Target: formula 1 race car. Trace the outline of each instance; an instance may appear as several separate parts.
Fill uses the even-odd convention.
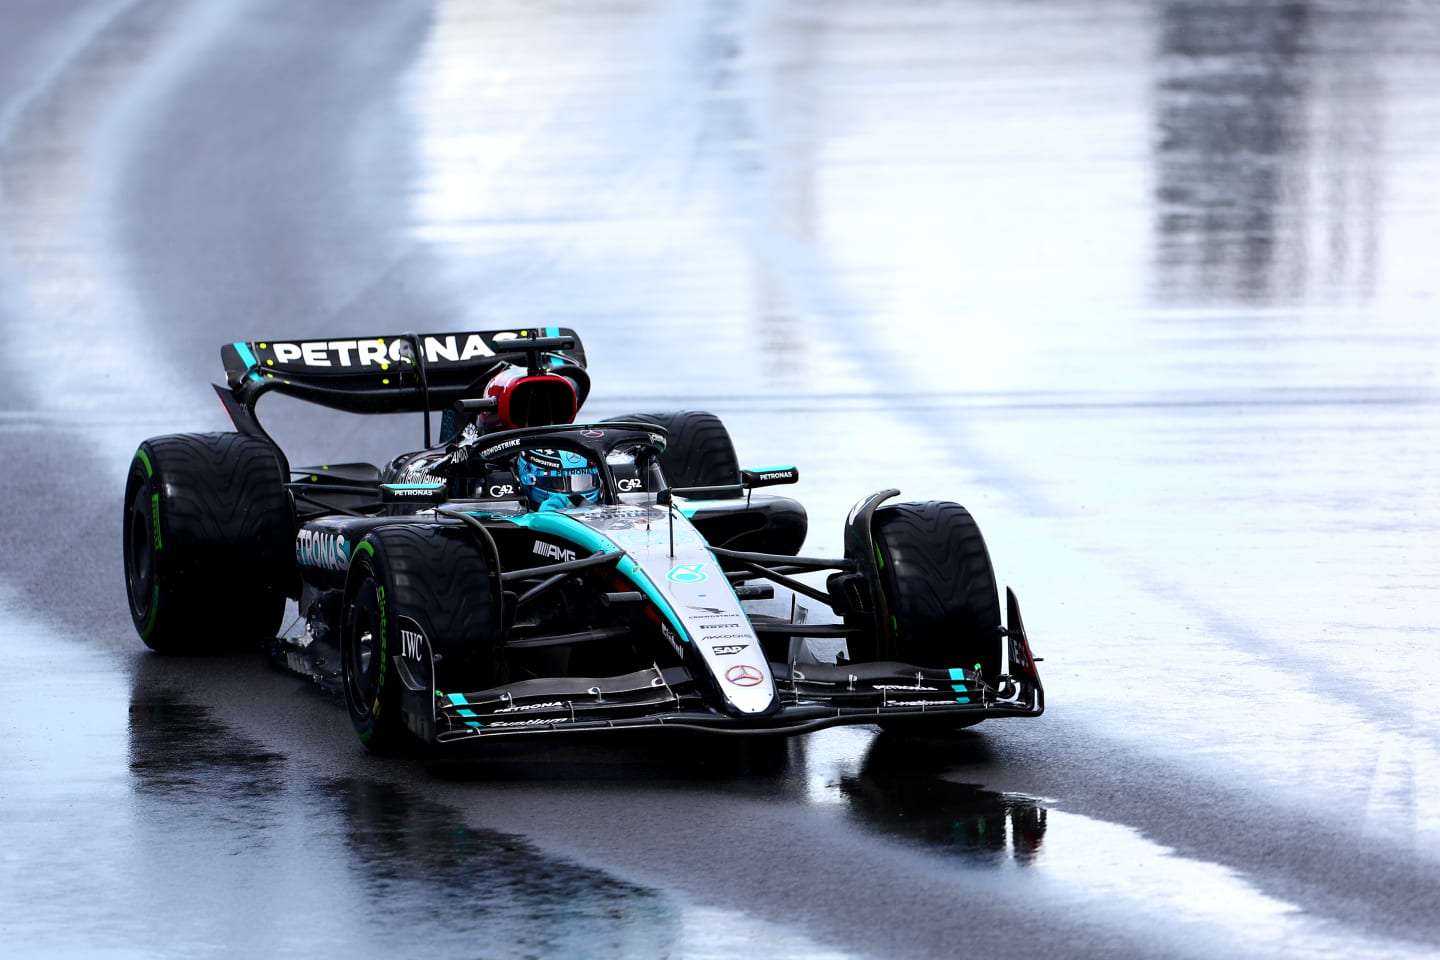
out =
[[[520,735],[669,728],[753,734],[793,734],[845,723],[924,731],[960,728],[991,717],[1040,715],[1043,691],[1012,591],[1003,625],[997,586],[981,531],[965,508],[950,502],[882,504],[899,492],[884,490],[859,500],[845,521],[842,558],[801,557],[808,519],[799,502],[759,490],[796,481],[793,465],[741,471],[724,424],[709,413],[635,414],[601,422],[574,423],[590,387],[582,345],[573,330],[553,328],[303,342],[235,342],[221,348],[228,383],[215,387],[236,431],[160,436],[139,445],[125,494],[124,559],[132,619],[143,640],[157,652],[197,653],[265,642],[279,663],[342,688],[354,728],[368,748],[386,753]],[[256,417],[257,401],[274,391],[351,413],[423,413],[425,446],[380,466],[355,462],[294,469]],[[277,639],[288,598],[298,601],[297,631]],[[431,444],[433,413],[440,413],[438,443]]]

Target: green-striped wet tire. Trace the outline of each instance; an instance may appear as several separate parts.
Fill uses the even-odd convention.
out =
[[[296,582],[293,515],[279,456],[273,445],[264,439],[233,433],[163,435],[142,442],[132,462],[126,486],[123,541],[127,594],[133,623],[145,643],[158,652],[178,654],[226,652],[273,638],[280,627],[286,597]]]
[[[353,550],[342,623],[342,674],[347,706],[354,729],[366,747],[377,754],[397,754],[417,745],[401,715],[402,685],[407,683],[427,697],[435,692],[468,693],[491,687],[499,677],[495,646],[499,642],[495,587],[488,561],[471,532],[457,526],[399,523],[373,529]]]
[[[877,548],[880,578],[896,631],[896,657],[902,662],[928,667],[976,667],[991,681],[999,674],[1001,616],[997,583],[985,542],[976,521],[964,507],[950,501],[897,504],[880,508],[874,515],[873,536]]]
[[[977,667],[992,684],[1000,672],[1001,620],[997,583],[987,548],[977,523],[965,508],[953,502],[931,501],[897,504],[880,508],[874,515],[873,534],[879,566],[879,576],[896,632],[895,655],[899,661],[925,667]],[[936,729],[929,721],[898,719],[880,724],[884,729],[896,732],[917,732]],[[951,728],[970,726],[979,720],[949,721]]]

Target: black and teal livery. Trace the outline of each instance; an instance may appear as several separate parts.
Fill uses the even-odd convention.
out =
[[[799,480],[791,465],[742,471],[724,424],[707,412],[639,413],[601,422],[572,422],[590,387],[579,338],[566,328],[303,341],[241,341],[222,348],[228,384],[218,388],[236,432],[154,438],[142,445],[127,490],[125,555],[132,614],[146,644],[165,652],[191,652],[264,640],[283,664],[343,689],[355,731],[372,750],[395,751],[426,744],[450,746],[508,736],[668,728],[784,735],[854,722],[930,731],[967,726],[991,717],[1040,715],[1045,699],[1012,592],[1004,618],[984,541],[970,513],[955,503],[886,504],[893,489],[860,500],[845,521],[843,557],[802,557],[808,520],[801,504],[766,489]],[[352,412],[422,412],[428,446],[385,463],[292,469],[254,414],[258,399],[273,390]],[[523,494],[515,465],[532,450],[556,461],[593,463],[599,491],[541,511]],[[301,626],[292,636],[275,637],[286,598],[298,602]],[[442,417],[433,444],[430,415]]]

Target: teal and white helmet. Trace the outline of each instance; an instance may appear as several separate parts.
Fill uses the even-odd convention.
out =
[[[533,507],[544,509],[553,509],[588,502],[592,504],[598,502],[601,481],[600,472],[596,464],[581,454],[566,450],[540,448],[522,451],[516,458],[514,472],[521,491]]]

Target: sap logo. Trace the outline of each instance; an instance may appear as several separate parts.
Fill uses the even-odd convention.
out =
[[[315,568],[342,571],[348,570],[350,563],[350,545],[343,535],[328,533],[305,529],[298,532],[296,543],[296,560],[300,565]]]
[[[402,628],[400,631],[402,643],[402,656],[418,660],[422,658],[422,645],[425,641],[422,633]]]
[[[738,654],[748,648],[749,644],[739,644],[735,645],[726,645],[713,647],[711,651],[713,655],[722,656],[729,656]]]
[[[298,362],[309,367],[384,367],[413,361],[413,346],[409,340],[403,338],[375,339],[292,342],[277,342],[272,345],[275,361],[282,364]],[[496,355],[479,334],[469,334],[461,344],[456,335],[439,337],[428,336],[421,339],[427,363],[462,362],[478,357],[490,357]]]
[[[541,541],[536,541],[532,551],[536,555],[560,561],[573,561],[577,558],[574,550],[560,548],[556,545]]]

